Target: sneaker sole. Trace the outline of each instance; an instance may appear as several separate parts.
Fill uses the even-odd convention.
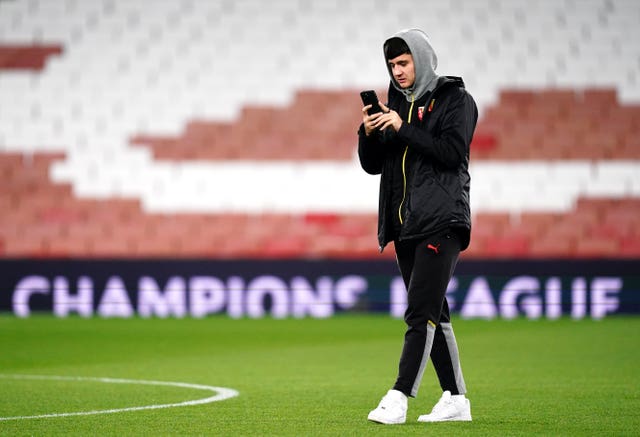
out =
[[[389,420],[380,418],[370,414],[367,419],[372,422],[380,424],[388,425],[392,425],[403,424],[406,422],[406,417],[401,419],[393,420]]]
[[[435,419],[419,417],[417,420],[418,422],[429,423],[443,422],[462,421],[472,421],[472,417],[458,417],[439,419]]]

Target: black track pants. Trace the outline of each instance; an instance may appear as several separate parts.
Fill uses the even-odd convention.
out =
[[[450,321],[449,310],[445,295],[448,284],[453,274],[460,252],[460,242],[456,233],[447,231],[421,240],[395,242],[397,260],[399,268],[408,292],[408,305],[405,315],[407,329],[399,367],[399,373],[394,388],[412,397],[416,397],[429,356],[431,358],[443,391],[448,390],[453,394],[464,394],[466,389],[461,369],[457,344]]]

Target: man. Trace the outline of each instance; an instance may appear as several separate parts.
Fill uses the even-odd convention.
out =
[[[472,97],[466,92],[462,79],[457,77],[440,77],[435,73],[437,57],[425,33],[415,28],[398,33],[384,43],[384,53],[390,77],[387,106],[379,102],[382,111],[368,116],[369,105],[362,108],[363,122],[359,130],[359,159],[364,170],[371,174],[381,174],[379,202],[378,237],[381,252],[389,242],[393,241],[398,265],[408,292],[408,306],[404,317],[407,326],[396,383],[367,418],[372,421],[385,424],[400,424],[406,421],[408,397],[416,397],[428,358],[432,359],[443,393],[431,413],[420,416],[417,420],[424,422],[471,420],[470,403],[465,397],[466,389],[445,293],[461,251],[469,246],[471,223],[469,197],[469,148],[477,121],[477,107]]]

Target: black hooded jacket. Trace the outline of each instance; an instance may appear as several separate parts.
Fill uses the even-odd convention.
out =
[[[391,84],[389,88],[387,106],[399,114],[404,121],[397,134],[391,127],[382,132],[377,131],[366,137],[362,124],[359,131],[358,153],[362,168],[369,174],[381,174],[379,199],[378,238],[381,252],[389,241],[421,238],[450,229],[461,236],[461,250],[467,249],[470,239],[471,221],[469,192],[470,188],[469,161],[470,146],[478,116],[477,108],[472,96],[466,92],[462,78],[448,76],[438,77],[435,89],[413,102]]]

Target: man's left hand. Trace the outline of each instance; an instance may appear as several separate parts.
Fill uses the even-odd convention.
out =
[[[373,124],[374,128],[378,129],[383,130],[391,126],[395,132],[398,132],[403,122],[401,118],[397,112],[389,109],[388,107],[381,103],[380,102],[380,106],[383,111],[383,113],[379,115]]]

